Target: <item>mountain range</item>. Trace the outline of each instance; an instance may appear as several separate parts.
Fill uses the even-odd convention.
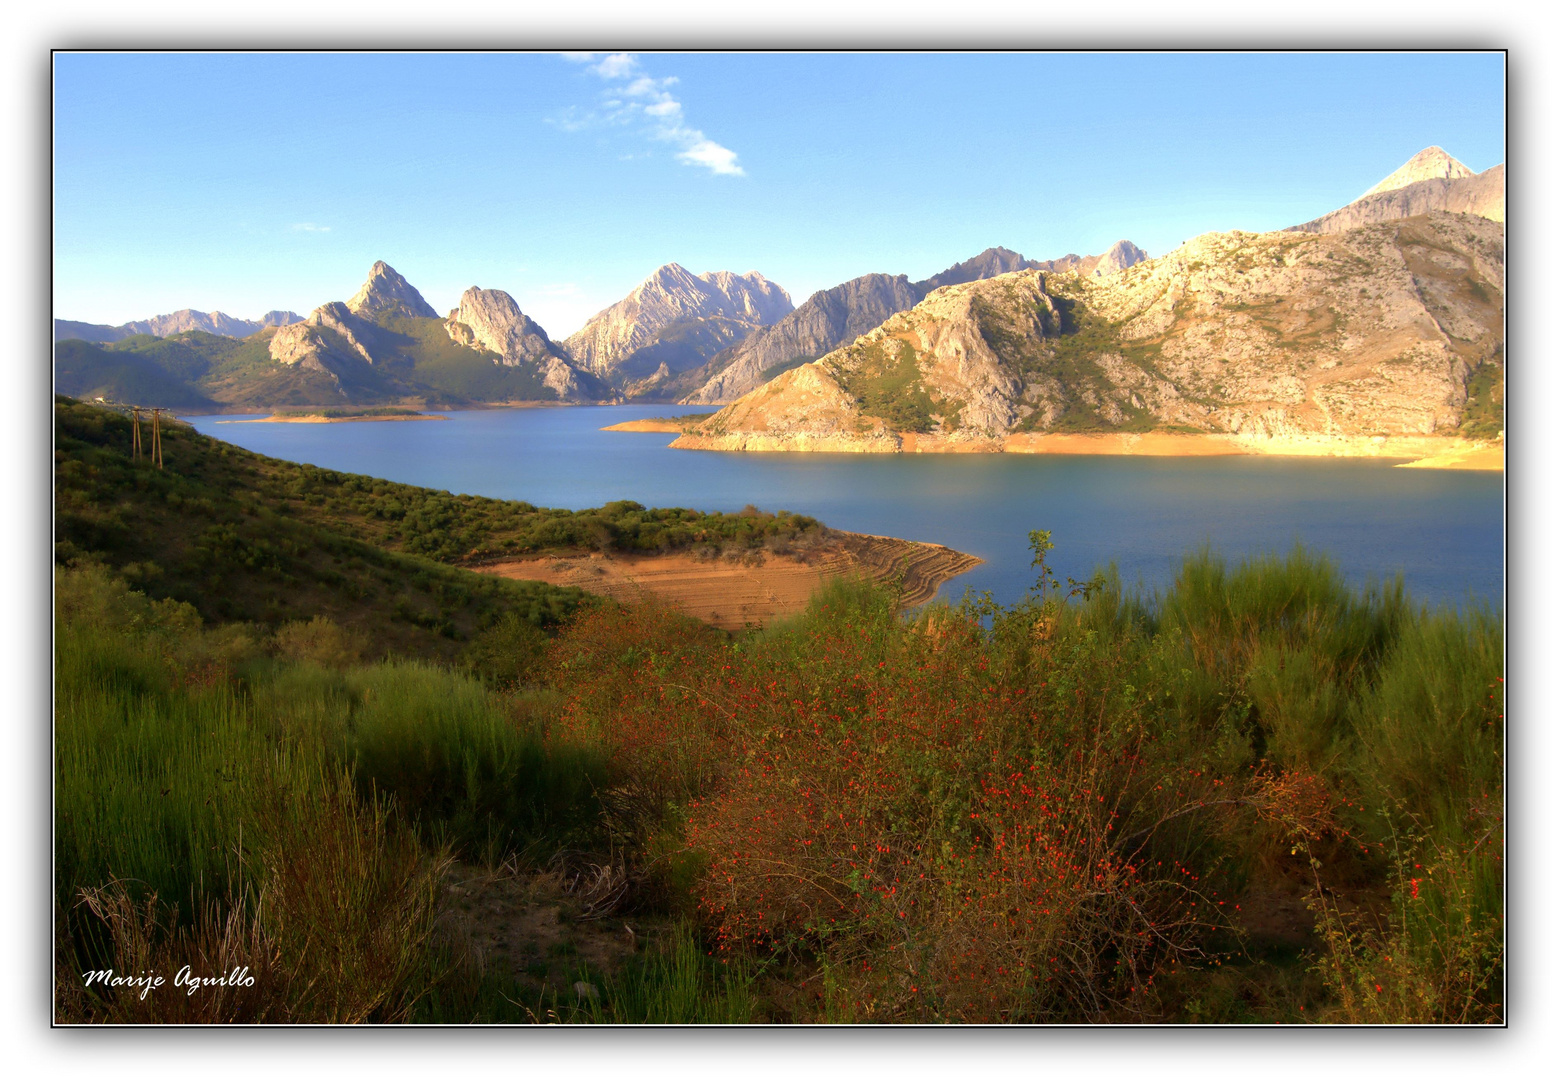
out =
[[[847,345],[772,379],[693,427],[672,445],[701,449],[875,451],[1023,448],[1025,438],[1050,433],[1218,433],[1289,449],[1306,441],[1455,435],[1490,438],[1502,431],[1504,246],[1502,224],[1477,215],[1436,211],[1335,233],[1214,233],[1107,277],[1027,270],[941,289]]]
[[[785,290],[757,272],[696,274],[668,263],[565,340],[555,341],[504,291],[473,286],[443,318],[402,275],[380,261],[351,299],[323,304],[306,317],[277,311],[254,323],[189,310],[113,328],[56,320],[56,386],[66,394],[211,410],[399,402],[437,407],[529,401],[585,402],[655,400],[730,406],[686,438],[729,447],[797,448],[823,439],[863,448],[954,446],[1055,431],[1218,430],[1254,438],[1451,431],[1486,422],[1502,393],[1503,165],[1478,174],[1431,146],[1346,207],[1280,233],[1208,233],[1155,260],[1125,239],[1101,254],[1036,261],[996,246],[920,282],[888,273],[867,274],[814,294],[796,308]]]
[[[293,311],[270,311],[256,321],[238,319],[218,311],[206,313],[186,308],[173,313],[114,326],[65,320],[54,320],[54,340],[72,339],[103,343],[115,342],[137,335],[168,337],[181,333],[196,331],[237,338],[247,337],[266,328],[301,321],[302,317]]]

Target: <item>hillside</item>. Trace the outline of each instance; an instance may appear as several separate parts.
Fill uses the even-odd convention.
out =
[[[941,290],[845,347],[782,375],[703,422],[672,445],[692,448],[877,450],[928,449],[1001,449],[1014,434],[1169,431],[1229,434],[1260,450],[1296,440],[1494,434],[1463,431],[1463,423],[1502,390],[1503,239],[1500,225],[1480,217],[1436,213],[1336,234],[1216,232],[1110,277],[1028,270]]]
[[[101,562],[150,596],[189,602],[208,623],[247,622],[276,626],[285,621],[324,616],[391,653],[452,658],[466,640],[512,611],[540,626],[559,621],[588,599],[581,591],[492,578],[437,561],[446,551],[427,536],[434,531],[409,513],[433,513],[452,496],[268,459],[196,433],[183,424],[164,423],[162,470],[130,460],[131,421],[118,413],[57,397],[55,407],[55,552],[59,563]],[[358,498],[350,513],[341,504],[350,494]],[[320,498],[320,491],[334,491],[335,500]]]
[[[206,620],[270,623],[322,614],[410,653],[442,655],[510,609],[542,625],[554,623],[583,602],[584,592],[469,572],[507,559],[598,554],[637,556],[696,550],[708,556],[768,546],[851,541],[850,534],[832,534],[813,518],[781,512],[704,513],[683,508],[649,509],[627,500],[591,510],[571,511],[433,490],[268,458],[203,435],[181,423],[165,421],[163,470],[130,460],[131,421],[119,412],[58,397],[55,406],[56,554],[61,563],[83,558],[103,562],[154,598],[172,598],[192,604]],[[150,423],[143,420],[143,439],[150,443]]]
[[[704,368],[690,374],[697,387],[680,400],[686,404],[728,404],[782,372],[819,357],[869,331],[897,312],[907,310],[937,288],[988,278],[1024,269],[1057,270],[1074,269],[1097,276],[1117,272],[1147,257],[1129,241],[1120,241],[1103,255],[1080,257],[1073,254],[1046,262],[1035,262],[1003,247],[990,248],[923,281],[910,283],[905,275],[868,274],[814,294],[804,304],[774,324],[756,331],[742,342],[716,355]]]

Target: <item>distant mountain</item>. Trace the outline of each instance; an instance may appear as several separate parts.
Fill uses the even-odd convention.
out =
[[[818,357],[873,328],[898,311],[909,309],[923,297],[923,292],[903,275],[868,274],[815,294],[802,305],[772,325],[757,330],[739,344],[717,355],[710,363],[710,373],[701,386],[682,400],[689,404],[722,404],[732,401],[783,371]]]
[[[1028,270],[944,288],[842,348],[778,376],[707,419],[673,445],[732,450],[809,450],[1002,449],[1008,436],[1047,433],[1182,431],[1229,433],[1262,445],[1317,446],[1338,438],[1367,442],[1381,436],[1492,435],[1502,428],[1504,245],[1501,225],[1474,215],[1437,212],[1333,234],[1213,232],[1120,273],[1101,276]]]
[[[506,351],[486,347],[472,326],[437,317],[414,287],[382,261],[350,301],[324,303],[303,320],[264,328],[241,340],[200,331],[181,331],[165,338],[138,333],[113,342],[62,341],[56,344],[55,388],[74,396],[197,410],[265,409],[324,405],[402,403],[446,408],[488,403],[594,398],[597,383],[573,369],[540,329],[525,319],[505,293],[467,293],[464,314]],[[542,343],[542,356],[527,351],[525,342],[531,329]],[[505,329],[505,299],[519,321]]]
[[[113,326],[55,319],[55,341],[73,339],[101,343],[115,342],[139,334],[167,337],[180,333],[196,331],[237,338],[247,337],[266,328],[301,321],[302,316],[290,311],[271,311],[256,321],[238,319],[217,311],[206,313],[187,308],[173,313]]]
[[[1316,233],[1338,233],[1372,223],[1401,220],[1436,211],[1470,214],[1502,223],[1505,217],[1505,169],[1502,163],[1477,174],[1436,146],[1419,153],[1355,201],[1335,211],[1286,231]]]
[[[871,330],[896,313],[911,308],[936,288],[994,277],[1026,269],[1057,270],[1076,269],[1085,274],[1103,276],[1132,266],[1146,258],[1145,252],[1123,239],[1102,255],[1083,257],[1072,255],[1040,264],[1002,246],[988,249],[921,282],[912,283],[903,275],[868,274],[815,294],[792,313],[715,356],[702,372],[701,385],[681,400],[688,404],[727,404],[791,367],[811,361]]]
[[[1453,180],[1470,178],[1476,174],[1468,167],[1451,156],[1438,146],[1430,146],[1416,154],[1403,165],[1364,193],[1363,198],[1384,192],[1397,190],[1425,180]]]
[[[1085,276],[1102,277],[1119,272],[1148,259],[1147,254],[1128,240],[1120,240],[1100,255],[1084,256],[1069,254],[1060,258],[1029,264],[1028,268],[1051,272],[1076,271]]]
[[[755,271],[740,276],[726,271],[694,275],[673,262],[658,269],[622,300],[599,313],[562,344],[578,366],[621,388],[634,383],[633,392],[647,395],[671,376],[700,366],[722,349],[788,314],[794,307],[787,292]]]
[[[564,401],[596,400],[609,394],[609,389],[594,375],[575,366],[563,348],[551,340],[544,329],[524,314],[510,295],[502,290],[486,290],[473,286],[461,295],[459,307],[449,313],[444,325],[452,341],[494,352],[504,366],[533,365],[543,372],[543,382]]]
[[[989,248],[972,258],[956,264],[932,277],[915,284],[922,297],[937,288],[984,279],[1026,269],[1039,268],[1040,264],[1028,260],[1018,253],[1002,247]]]

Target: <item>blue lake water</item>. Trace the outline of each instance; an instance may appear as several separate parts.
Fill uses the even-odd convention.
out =
[[[682,406],[651,405],[490,410],[446,413],[448,421],[316,424],[234,423],[240,417],[191,417],[198,430],[266,455],[428,487],[577,510],[625,498],[647,505],[730,511],[748,505],[810,514],[837,528],[939,543],[985,558],[985,564],[943,586],[942,598],[956,599],[966,587],[991,591],[1003,603],[1018,599],[1032,582],[1029,529],[1050,529],[1056,548],[1050,560],[1060,577],[1085,578],[1095,567],[1114,562],[1126,583],[1164,588],[1186,554],[1206,543],[1230,558],[1291,550],[1296,542],[1329,555],[1354,584],[1403,574],[1411,596],[1422,603],[1458,605],[1473,597],[1501,605],[1504,585],[1504,491],[1503,474],[1396,468],[1379,461],[1258,457],[1167,458],[1019,455],[752,454],[670,450],[670,434],[599,431],[623,420],[699,411]]]

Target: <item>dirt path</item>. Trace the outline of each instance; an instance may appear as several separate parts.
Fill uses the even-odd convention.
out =
[[[738,629],[802,611],[813,593],[829,578],[858,573],[878,581],[903,580],[905,607],[931,600],[940,585],[983,561],[943,546],[861,534],[834,532],[817,546],[799,555],[752,554],[738,561],[723,557],[707,559],[688,552],[660,555],[586,554],[498,563],[476,568],[500,576],[577,587],[622,601],[632,601],[646,592],[664,598],[690,615],[725,629]]]

